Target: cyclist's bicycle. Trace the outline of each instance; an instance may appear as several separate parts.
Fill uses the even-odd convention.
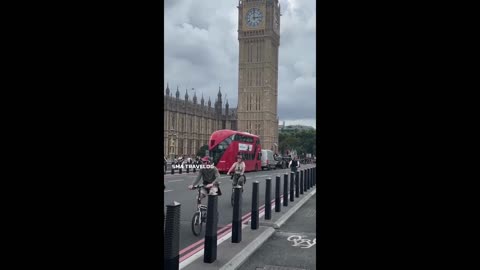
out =
[[[195,236],[199,236],[202,230],[202,223],[206,223],[207,207],[206,205],[202,205],[200,200],[201,196],[201,190],[203,187],[203,185],[197,185],[193,188],[198,190],[197,205],[197,209],[193,216],[191,225],[192,227],[192,231]]]
[[[243,193],[243,185],[245,184],[246,180],[246,179],[245,175],[241,175],[237,173],[233,174],[232,173],[231,179],[232,179],[237,176],[238,176],[237,186],[239,184],[241,180],[242,186],[241,192]],[[232,181],[232,188],[231,201],[231,205],[234,206],[234,186]]]

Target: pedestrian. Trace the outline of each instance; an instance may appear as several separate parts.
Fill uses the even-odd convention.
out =
[[[298,159],[298,157],[296,157],[290,161],[289,166],[290,167],[292,172],[296,172],[298,167],[300,166]]]

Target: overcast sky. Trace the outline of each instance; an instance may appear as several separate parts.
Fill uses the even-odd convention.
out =
[[[227,96],[230,107],[237,107],[238,94],[238,62],[239,46],[237,37],[238,11],[238,0],[165,0],[165,67],[165,90],[167,82],[174,95],[178,85],[183,100],[186,89],[196,88],[198,103],[203,92],[206,104],[210,95],[212,107],[220,84],[223,97]],[[316,55],[315,46],[316,25],[315,0],[280,0],[281,10],[281,29],[279,55],[278,112],[280,123],[285,121],[286,125],[299,124],[315,126],[316,67],[315,62]],[[193,98],[193,92],[189,90],[189,99]]]

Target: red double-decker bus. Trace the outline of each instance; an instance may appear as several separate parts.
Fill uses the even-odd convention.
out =
[[[212,157],[215,167],[221,172],[227,172],[236,160],[237,155],[242,155],[245,163],[246,168],[245,171],[257,171],[261,169],[261,149],[260,138],[253,134],[230,130],[220,130],[214,132],[211,136],[209,142],[209,156]]]

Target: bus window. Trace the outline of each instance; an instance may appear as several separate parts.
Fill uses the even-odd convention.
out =
[[[227,138],[211,150],[211,154],[213,161],[214,164],[218,164],[219,161],[223,154],[230,144],[231,143],[231,139],[229,138]]]

